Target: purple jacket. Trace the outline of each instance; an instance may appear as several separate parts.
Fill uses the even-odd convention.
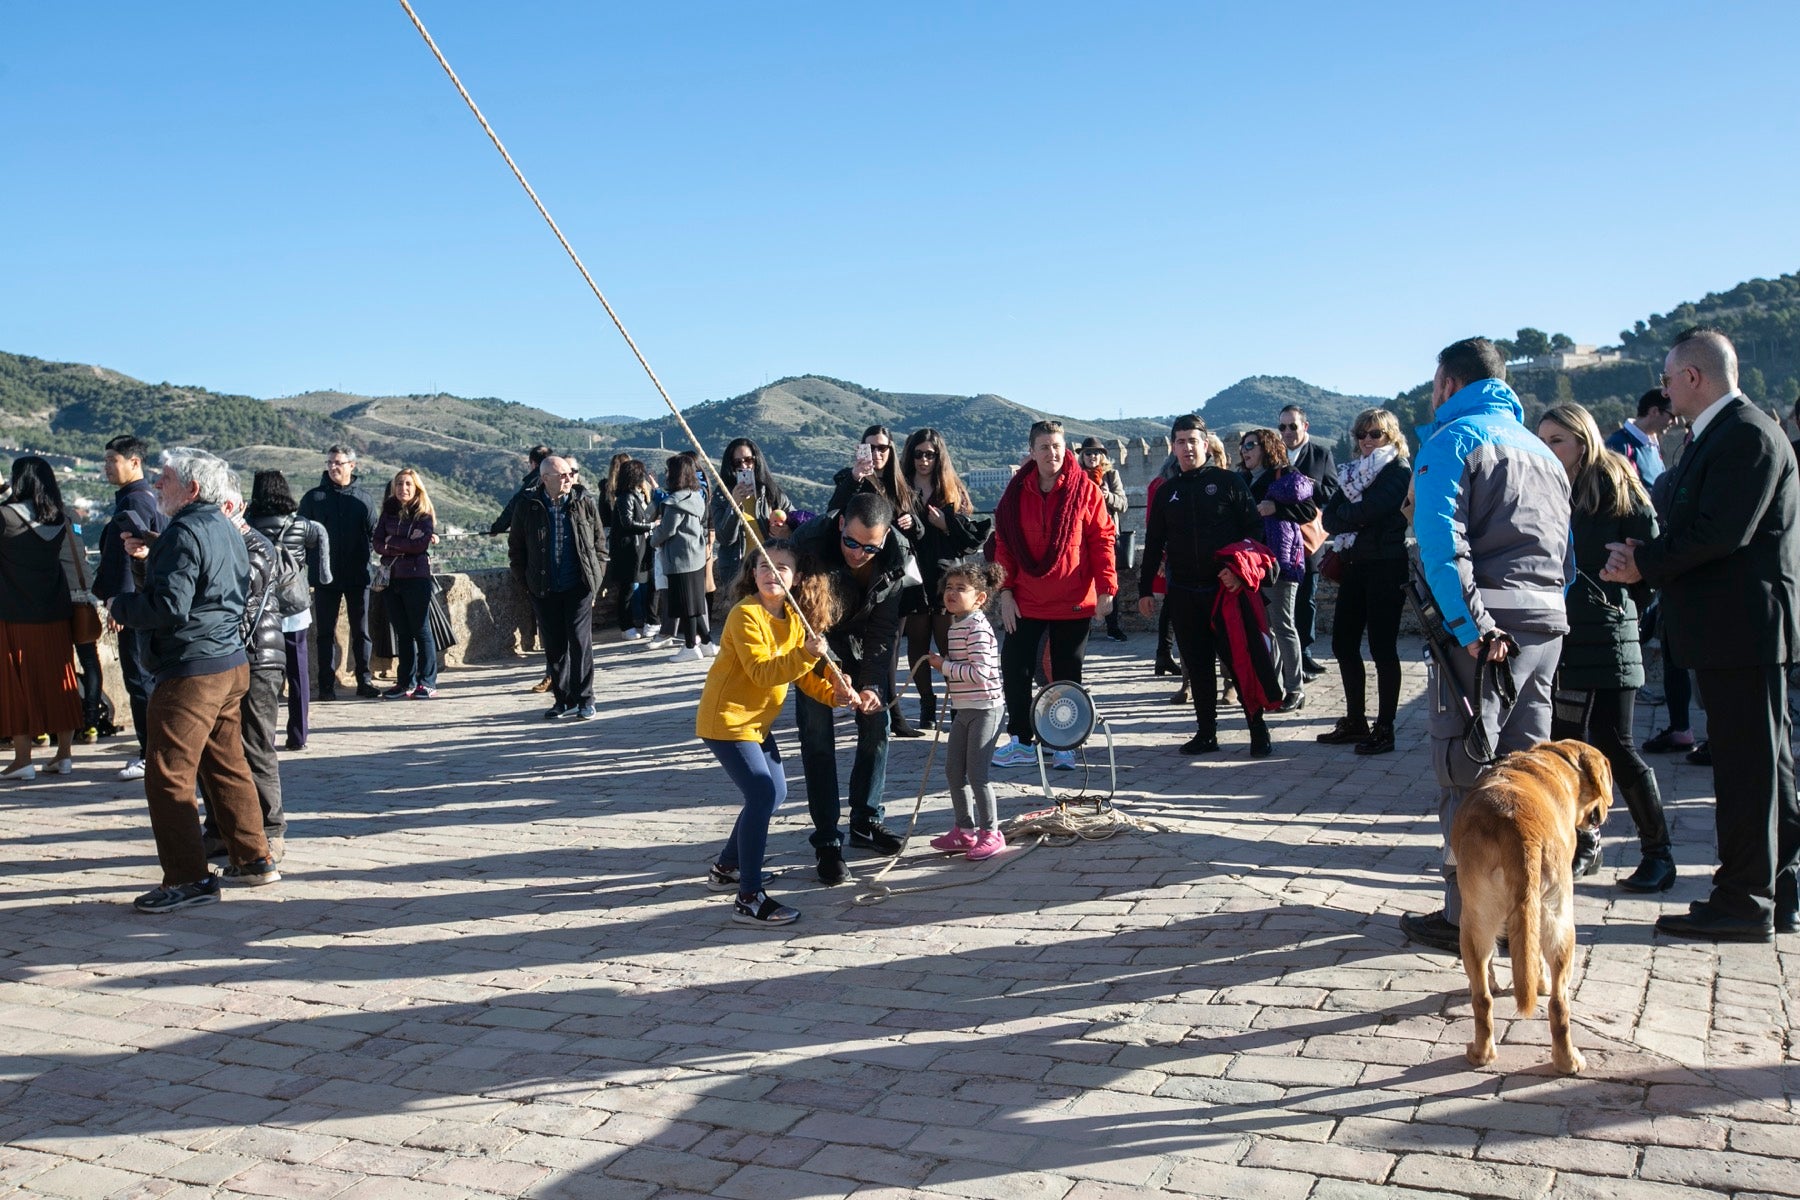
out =
[[[1264,518],[1264,543],[1270,548],[1278,562],[1280,578],[1285,582],[1298,582],[1304,578],[1306,556],[1299,523],[1277,515]],[[1278,506],[1296,505],[1311,500],[1313,489],[1312,480],[1299,470],[1290,470],[1270,482],[1264,498]]]
[[[409,519],[401,514],[398,502],[390,497],[384,504],[372,537],[373,552],[382,559],[392,561],[392,579],[427,579],[432,577],[428,554],[435,527],[434,517],[429,514],[419,514]]]

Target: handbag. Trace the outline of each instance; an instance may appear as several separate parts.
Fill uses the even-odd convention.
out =
[[[104,628],[98,609],[98,602],[91,592],[85,564],[85,554],[75,551],[76,535],[72,524],[66,525],[65,548],[75,572],[77,585],[69,590],[72,607],[70,618],[71,636],[75,644],[93,644],[99,641]]]
[[[428,598],[427,607],[428,624],[436,650],[440,655],[446,650],[458,644],[446,601],[446,594],[453,581],[448,577],[434,577]]]
[[[392,579],[392,570],[393,564],[391,560],[384,558],[378,560],[372,571],[370,589],[377,592],[384,591],[389,587]]]
[[[1334,548],[1326,550],[1318,562],[1318,574],[1335,583],[1341,583],[1344,569],[1344,557]]]
[[[1300,525],[1299,529],[1306,555],[1310,557],[1318,552],[1329,536],[1324,529],[1322,522],[1322,513],[1315,513],[1314,518],[1310,521]]]

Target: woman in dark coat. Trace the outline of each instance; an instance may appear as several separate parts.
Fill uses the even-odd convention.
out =
[[[788,499],[775,481],[767,458],[752,439],[741,437],[730,441],[722,455],[718,476],[722,486],[713,490],[710,500],[709,524],[714,535],[714,577],[718,592],[727,596],[726,609],[731,608],[732,584],[748,551],[744,525],[745,517],[756,520],[758,536],[765,542],[787,536]]]
[[[1677,876],[1656,778],[1636,748],[1632,733],[1635,695],[1645,681],[1639,643],[1638,600],[1631,586],[1603,581],[1600,576],[1610,554],[1605,546],[1632,538],[1650,542],[1658,533],[1650,499],[1629,461],[1606,448],[1595,419],[1579,404],[1558,404],[1543,414],[1536,432],[1567,470],[1571,483],[1572,526],[1577,576],[1565,599],[1570,630],[1563,640],[1553,701],[1552,737],[1583,739],[1605,754],[1640,837],[1641,860],[1634,872],[1615,881],[1624,889],[1645,892],[1668,890]],[[1578,830],[1576,873],[1583,876],[1598,871],[1602,856],[1598,830]]]
[[[10,484],[0,497],[0,667],[0,734],[10,738],[14,756],[0,780],[25,782],[34,779],[38,770],[30,763],[35,735],[50,731],[56,738],[56,756],[46,770],[57,775],[72,771],[72,740],[83,714],[73,660],[71,583],[66,562],[71,552],[85,554],[85,547],[73,545],[74,537],[52,469],[42,457],[24,456],[14,461]]]
[[[649,537],[656,526],[648,467],[635,457],[618,465],[609,488],[613,495],[608,531],[609,545],[609,584],[612,591],[619,629],[624,640],[640,640],[646,636],[651,572],[648,559]]]
[[[1286,445],[1274,429],[1246,430],[1240,440],[1241,473],[1264,521],[1264,545],[1273,553],[1280,568],[1266,588],[1268,622],[1277,651],[1277,664],[1282,690],[1278,712],[1296,712],[1304,706],[1303,677],[1303,648],[1296,622],[1296,597],[1307,566],[1301,527],[1311,522],[1318,510],[1312,499],[1312,480],[1289,463]]]
[[[866,428],[851,466],[841,469],[834,478],[834,492],[826,511],[840,514],[853,496],[863,492],[879,495],[888,501],[896,514],[894,527],[909,558],[913,558],[926,529],[907,476],[911,465],[897,459],[894,437],[884,425],[872,425]],[[902,590],[901,611],[903,617],[927,612],[929,604],[922,584],[913,584]],[[893,736],[912,738],[923,734],[906,721],[898,704],[890,709],[890,728]],[[896,664],[902,639],[896,639]]]
[[[911,517],[920,534],[914,550],[923,583],[909,612],[903,592],[903,628],[909,671],[929,654],[934,640],[940,654],[947,650],[949,617],[942,607],[939,588],[944,563],[969,554],[985,542],[991,523],[974,515],[972,502],[953,465],[947,445],[939,431],[927,427],[911,433],[904,446],[900,466],[906,474],[914,506]],[[933,731],[937,721],[937,698],[929,671],[913,674],[919,697],[919,732]]]
[[[1360,412],[1352,427],[1358,453],[1338,472],[1344,489],[1324,509],[1322,521],[1343,568],[1334,616],[1332,647],[1339,666],[1346,703],[1346,714],[1316,740],[1329,744],[1353,744],[1358,755],[1392,752],[1401,678],[1397,640],[1408,570],[1406,500],[1413,482],[1408,449],[1395,414],[1377,407]],[[1366,673],[1360,653],[1365,631],[1377,678],[1377,716],[1372,728],[1366,718]]]

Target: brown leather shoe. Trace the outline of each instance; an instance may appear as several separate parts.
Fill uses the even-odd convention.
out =
[[[529,690],[532,693],[541,693],[548,692],[554,683],[549,675],[545,675],[542,679],[532,686]]]

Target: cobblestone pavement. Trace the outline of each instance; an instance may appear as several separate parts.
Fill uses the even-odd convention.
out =
[[[1403,944],[1396,915],[1435,907],[1436,826],[1414,660],[1396,754],[1366,760],[1311,741],[1340,710],[1338,690],[1321,680],[1305,713],[1277,719],[1277,757],[1248,761],[1241,721],[1225,723],[1226,753],[1196,762],[1174,753],[1189,720],[1148,672],[1142,635],[1125,648],[1097,642],[1089,678],[1121,735],[1121,801],[1167,830],[1009,853],[985,865],[934,857],[919,838],[888,882],[967,884],[866,905],[812,880],[790,717],[783,724],[797,799],[776,819],[774,892],[805,913],[786,931],[744,929],[699,880],[736,811],[723,775],[690,737],[701,671],[625,645],[601,646],[604,720],[547,726],[527,661],[449,673],[439,702],[321,704],[313,749],[283,757],[293,822],[283,883],[164,918],[134,915],[128,901],[157,880],[140,786],[113,780],[119,742],[82,754],[76,776],[0,790],[0,1194],[59,1196],[762,1198],[948,1196],[1100,1200],[1112,1197],[1603,1197],[1800,1196],[1793,1023],[1799,937],[1771,946],[1675,944],[1652,935],[1652,918],[1703,894],[1711,863],[1710,772],[1660,758],[1683,876],[1666,898],[1625,896],[1609,880],[1636,863],[1623,806],[1615,807],[1606,871],[1580,884],[1577,1036],[1590,1070],[1568,1079],[1548,1070],[1545,1021],[1504,1020],[1497,1069],[1466,1068],[1467,996],[1457,961]],[[930,742],[895,743],[889,817],[904,828]],[[1015,771],[1002,791],[1009,815],[1043,803]],[[948,809],[941,790],[928,797],[920,830],[937,833]]]

